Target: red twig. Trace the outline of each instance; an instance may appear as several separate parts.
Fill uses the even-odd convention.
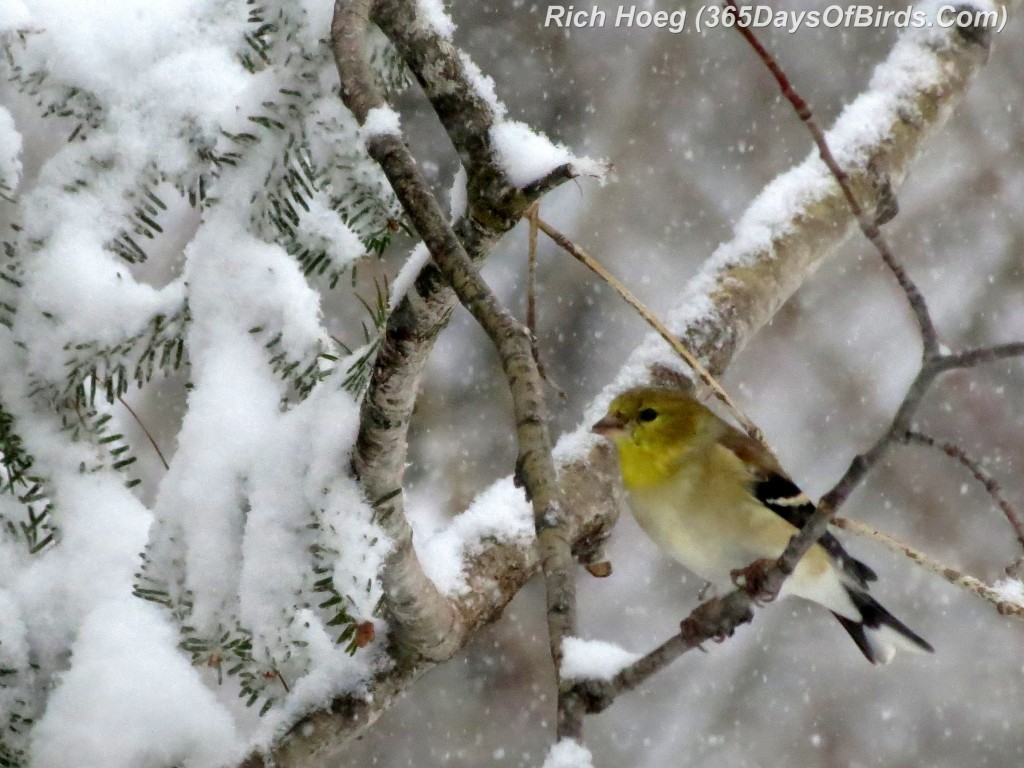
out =
[[[736,29],[750,45],[774,77],[784,97],[790,102],[800,119],[808,129],[818,149],[820,157],[837,182],[864,235],[877,249],[883,261],[893,274],[907,298],[920,330],[925,357],[933,357],[939,352],[938,337],[925,300],[919,289],[895,257],[882,235],[877,221],[868,215],[853,193],[849,176],[836,160],[828,145],[823,132],[814,119],[810,106],[795,90],[782,68],[749,27],[741,21],[738,7],[735,0],[725,0],[725,5],[737,12]]]

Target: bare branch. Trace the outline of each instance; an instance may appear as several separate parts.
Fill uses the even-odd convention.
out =
[[[981,364],[1024,356],[1024,342],[1016,342],[990,347],[968,350],[957,353],[945,355],[938,363],[943,371],[957,368],[968,368]]]
[[[716,376],[847,236],[852,217],[837,185],[821,186],[808,160],[771,184],[762,195],[767,199],[785,188],[788,198],[802,202],[775,217],[755,203],[739,222],[741,231],[749,223],[769,234],[764,238],[751,238],[748,231],[723,246],[682,293],[681,307],[668,318],[667,325]],[[900,105],[882,121],[874,120],[859,142],[866,165],[843,166],[859,198],[868,209],[882,199],[873,181],[880,174],[898,185],[927,137],[944,123],[985,61],[988,52],[955,30],[931,31],[927,38],[910,32],[898,42],[869,88],[849,108],[852,115],[860,104],[886,102]],[[390,363],[379,361],[374,375],[394,385],[379,387],[388,418],[401,426],[387,432],[404,449],[405,429],[422,365],[455,300],[437,269],[427,265],[409,296],[392,315],[381,353],[391,348]],[[412,669],[397,669],[367,684],[372,696],[341,697],[320,714],[299,721],[270,754],[279,768],[334,768],[345,745],[388,706],[393,697],[429,664]],[[584,454],[566,449],[561,475],[569,520],[597,532],[613,516],[619,488],[609,451],[594,441]],[[527,577],[536,555],[518,545],[487,543],[466,568],[470,585],[499,585],[494,596],[482,589],[458,603],[468,632],[497,615]],[[652,333],[625,366],[616,386],[635,385],[639,369],[656,376],[661,363],[675,367],[660,337]],[[881,77],[883,69],[905,59],[907,48],[932,56],[929,76],[918,81]],[[468,214],[454,226],[467,251],[476,256],[487,253],[495,238],[473,223]],[[248,766],[264,766],[262,758],[255,756]],[[578,543],[581,528],[574,528],[573,541]],[[586,494],[577,501],[573,488]],[[879,170],[869,174],[866,164]]]
[[[417,3],[407,0],[379,0],[373,4],[371,19],[391,41],[416,78],[433,107],[457,151],[467,172],[483,174],[485,169],[491,169],[491,182],[506,187],[510,186],[499,166],[495,163],[489,133],[497,118],[492,105],[479,93],[467,71],[468,58],[457,49],[450,40],[440,34],[429,24],[419,21]],[[483,196],[490,198],[501,197],[492,192]]]
[[[408,526],[403,525],[405,513],[401,490],[407,461],[407,434],[423,369],[436,340],[448,321],[458,300],[435,264],[425,265],[408,293],[389,316],[362,404],[353,464],[367,497],[379,502],[379,515],[389,526],[389,532],[396,543],[395,566],[387,571],[409,585],[402,600],[395,602],[392,621],[402,643],[442,660],[462,643],[460,623],[413,562]],[[571,165],[562,165],[521,191],[508,184],[491,150],[488,133],[496,117],[490,104],[479,94],[466,70],[468,60],[453,44],[436,33],[429,25],[416,23],[417,6],[410,0],[390,0],[373,4],[369,11],[419,80],[470,173],[469,208],[454,224],[455,234],[474,261],[483,260],[501,236],[514,226],[528,205],[549,190],[578,174]]]
[[[527,301],[526,314],[526,326],[530,334],[533,353],[536,364],[541,376],[556,392],[562,400],[567,399],[567,395],[550,376],[543,363],[538,342],[536,311],[536,279],[539,201],[531,204],[524,215],[529,224],[528,233],[528,246],[526,292]]]
[[[783,95],[791,104],[813,138],[821,158],[842,190],[843,195],[863,234],[875,247],[894,276],[906,296],[919,328],[925,358],[937,353],[939,347],[938,336],[924,297],[903,267],[895,258],[887,242],[881,234],[878,219],[870,217],[855,195],[849,176],[836,160],[806,101],[797,93],[779,64],[761,43],[747,24],[737,21],[735,27],[755,51],[776,80]],[[892,202],[891,184],[885,183],[887,204]],[[735,0],[725,0],[726,5],[738,10]]]
[[[548,626],[552,656],[556,670],[560,667],[563,637],[575,634],[576,608],[573,556],[551,449],[542,384],[532,353],[529,334],[500,303],[487,284],[481,279],[464,247],[445,218],[402,139],[395,132],[369,136],[366,150],[380,165],[433,260],[462,303],[489,336],[499,355],[512,397],[519,453],[516,464],[516,477],[521,480],[532,503],[541,562],[547,588]],[[337,1],[332,26],[332,40],[345,103],[362,125],[371,109],[389,109],[376,87],[365,58],[363,44],[370,7],[369,0]],[[559,738],[580,738],[582,712],[560,689],[557,732]],[[403,562],[416,560],[411,552]]]
[[[1015,533],[1019,542],[1024,548],[1024,527],[1017,512],[1003,495],[998,481],[975,461],[971,458],[957,445],[947,442],[940,442],[928,435],[918,432],[911,431],[904,434],[901,439],[905,443],[922,445],[939,450],[962,464],[985,489],[991,497],[994,503],[1001,509]]]
[[[995,605],[1000,615],[1009,615],[1024,616],[1024,606],[1006,601],[1001,594],[973,576],[964,574],[951,567],[939,562],[928,555],[904,543],[885,533],[857,521],[838,517],[831,522],[834,526],[872,539],[881,543],[892,551],[904,555],[929,571],[938,575],[951,584],[965,589]]]
[[[736,590],[722,597],[709,600],[699,605],[681,623],[679,632],[651,651],[615,675],[610,681],[590,680],[580,681],[577,685],[577,694],[585,704],[590,715],[604,711],[623,693],[634,690],[655,674],[663,670],[682,655],[696,648],[702,648],[702,644],[710,639],[721,639],[732,635],[736,628],[753,620],[753,601],[747,593],[741,590]]]
[[[517,189],[510,181],[492,146],[490,131],[501,118],[495,111],[496,104],[481,93],[479,87],[480,77],[470,71],[476,67],[466,54],[428,24],[419,22],[417,4],[411,0],[379,0],[373,4],[371,20],[378,25],[394,45],[417,79],[460,157],[467,173],[470,213],[476,220],[476,224],[499,236],[512,227],[529,204],[560,184],[579,175],[580,171],[570,163],[561,165],[523,189]]]
[[[353,467],[363,482],[364,491],[374,508],[376,520],[394,543],[381,571],[387,613],[393,624],[390,640],[395,656],[411,658],[422,657],[439,660],[449,657],[463,642],[464,631],[460,615],[425,574],[413,548],[411,528],[406,520],[401,502],[401,485],[382,485],[396,475],[400,483],[401,469],[389,474],[367,472],[371,461],[392,446],[386,438],[361,434],[353,460]],[[364,57],[364,38],[370,4],[369,0],[336,3],[332,34],[336,63],[341,74],[342,92],[346,104],[362,125],[371,109],[384,104],[373,83],[372,75]],[[362,407],[362,413],[371,423],[385,412],[372,404]],[[381,354],[391,354],[392,350],[381,349]],[[381,141],[377,140],[371,144],[378,147]]]

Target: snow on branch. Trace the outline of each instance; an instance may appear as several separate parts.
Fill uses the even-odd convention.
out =
[[[828,174],[839,188],[850,213],[898,282],[917,323],[922,347],[922,362],[918,374],[908,388],[889,425],[870,448],[855,457],[837,483],[821,498],[812,514],[800,525],[777,560],[758,560],[742,570],[742,580],[731,594],[703,602],[681,622],[679,633],[609,679],[597,677],[578,685],[579,696],[587,702],[588,712],[603,712],[620,694],[633,689],[685,653],[707,640],[729,637],[740,624],[751,622],[755,605],[774,599],[805,553],[824,535],[836,512],[893,445],[914,435],[910,430],[913,417],[929,388],[943,372],[998,358],[995,349],[1006,355],[1024,354],[1020,344],[1013,343],[994,348],[953,353],[944,350],[923,295],[891,251],[879,228],[883,217],[870,218],[853,193],[847,168],[840,165],[835,156],[844,154],[845,146],[834,152],[813,118],[811,109],[789,82],[784,72],[750,28],[740,23],[737,28],[774,76],[783,93],[811,133]],[[1012,601],[1002,600],[1000,594],[971,578],[962,576],[952,581],[997,604],[1001,614],[1018,612]],[[939,572],[946,570],[912,548],[896,543],[909,558]],[[963,39],[978,46],[989,41],[970,30],[961,31]],[[927,68],[909,81],[920,84],[930,81]],[[870,534],[892,546],[891,538],[864,526]],[[961,459],[965,456],[953,446],[950,455]],[[1014,513],[1006,515],[1012,525],[1017,521]],[[885,196],[892,195],[886,181]],[[854,527],[848,520],[844,527]]]
[[[512,398],[518,454],[514,473],[531,503],[547,592],[549,645],[556,669],[560,666],[563,637],[575,633],[576,609],[574,570],[569,525],[554,464],[542,382],[533,354],[529,331],[504,308],[480,274],[425,183],[407,146],[399,137],[389,133],[375,137],[367,144],[370,155],[379,163],[444,278],[495,346]],[[373,82],[363,49],[370,0],[346,3],[338,1],[332,26],[332,41],[345,103],[361,123],[385,103]],[[412,550],[384,564],[385,594],[392,615],[404,608],[402,602],[411,596],[418,601],[424,585],[417,575],[413,581],[404,574],[419,565]],[[560,686],[558,698],[558,736],[576,738],[580,733],[582,711]],[[393,511],[390,520],[393,527],[409,528]],[[452,640],[443,638],[433,644],[451,646]],[[436,632],[436,626],[428,626],[428,631]]]
[[[821,263],[831,255],[848,234],[854,222],[842,192],[818,158],[814,155],[767,186],[739,221],[734,239],[720,247],[687,287],[668,325],[716,372],[721,372],[734,356]],[[871,212],[888,201],[883,180],[892,188],[902,180],[927,137],[940,128],[986,60],[988,50],[970,36],[952,29],[904,35],[877,70],[869,88],[849,106],[832,129],[839,157],[860,203]],[[461,596],[456,601],[469,633],[496,615],[537,567],[537,551],[514,538],[495,541],[484,526],[467,526],[469,536],[460,544],[457,540],[444,543],[449,559],[461,560],[461,570],[449,561],[447,571],[457,570]],[[615,472],[610,452],[582,428],[560,441],[556,448],[572,539],[582,554],[607,535],[606,524],[615,518],[617,507]],[[372,702],[349,696],[336,698],[329,709],[296,724],[271,754],[279,766],[327,766],[339,755],[344,743],[365,728],[404,686],[411,684],[430,664],[422,664],[411,670],[380,674],[370,688],[378,693]],[[412,384],[453,300],[441,280],[427,267],[416,282],[416,309],[404,302],[389,326],[394,353],[400,360],[380,378]],[[653,333],[583,418],[587,428],[615,392],[645,380],[657,367],[680,368],[663,341]],[[462,108],[453,102],[445,108],[437,95],[434,104],[451,135],[473,134],[458,124]],[[488,238],[459,224],[455,229],[472,255]],[[697,631],[717,616],[694,616]],[[480,116],[489,102],[482,96],[476,106]],[[245,766],[264,765],[256,755]],[[400,3],[384,0],[389,8]],[[469,143],[459,150],[469,154]],[[418,309],[429,302],[430,311]]]

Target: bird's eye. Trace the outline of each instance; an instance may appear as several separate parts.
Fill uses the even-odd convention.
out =
[[[643,422],[650,422],[656,419],[658,415],[657,411],[655,409],[648,407],[639,411],[638,415],[638,419]]]

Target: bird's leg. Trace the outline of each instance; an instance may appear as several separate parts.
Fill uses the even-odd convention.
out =
[[[735,586],[745,591],[757,604],[761,605],[773,601],[777,596],[777,591],[768,585],[768,575],[776,563],[774,559],[763,558],[755,561],[746,567],[730,571],[730,576]]]
[[[722,598],[715,598],[696,607],[689,616],[680,623],[680,634],[685,639],[700,641],[706,639],[710,639],[717,643],[721,643],[733,635],[737,622],[729,616],[731,608]],[[753,615],[748,609],[740,623],[750,622]],[[703,651],[703,646],[695,645]]]

